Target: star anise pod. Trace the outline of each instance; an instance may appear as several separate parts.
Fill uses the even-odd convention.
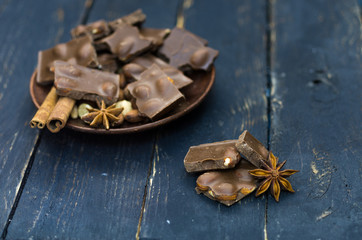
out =
[[[262,162],[265,168],[266,169],[258,169],[250,170],[249,173],[254,176],[260,178],[266,178],[261,184],[256,192],[256,196],[258,196],[265,192],[271,185],[271,192],[277,202],[279,201],[280,191],[281,193],[281,187],[286,190],[290,192],[294,192],[294,191],[289,181],[284,179],[299,171],[297,170],[293,170],[289,169],[281,171],[280,170],[286,162],[286,160],[279,164],[278,163],[278,159],[270,151],[268,159],[268,163]]]
[[[86,122],[90,124],[91,127],[96,127],[100,125],[101,123],[108,131],[110,123],[116,123],[122,120],[118,117],[123,110],[123,108],[115,108],[116,104],[114,104],[106,108],[106,105],[102,99],[102,101],[100,105],[98,100],[97,102],[97,106],[98,104],[99,109],[91,108],[88,109],[89,113],[83,116],[81,119]]]

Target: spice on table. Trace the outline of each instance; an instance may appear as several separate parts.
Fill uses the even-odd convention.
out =
[[[271,151],[268,158],[268,162],[260,161],[266,169],[258,169],[250,170],[249,173],[254,176],[260,178],[266,178],[261,184],[256,192],[256,196],[258,196],[265,192],[271,185],[271,192],[277,202],[279,201],[280,191],[281,193],[281,187],[286,190],[290,192],[294,192],[294,191],[289,181],[284,178],[291,176],[299,170],[293,170],[289,169],[281,171],[280,170],[286,162],[286,160],[279,164],[278,163],[278,158],[275,157]]]

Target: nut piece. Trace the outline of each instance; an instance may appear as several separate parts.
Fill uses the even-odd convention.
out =
[[[128,112],[128,113],[124,115],[125,120],[131,123],[136,123],[142,121],[143,119],[140,115],[139,111],[135,109],[132,110]]]
[[[78,110],[77,105],[74,105],[74,106],[70,115],[71,118],[73,119],[77,119],[78,117]]]
[[[83,103],[79,105],[78,110],[78,114],[79,118],[81,118],[85,115],[89,113],[89,109],[93,109],[92,108],[89,104]]]
[[[116,108],[123,108],[122,115],[123,113],[123,117],[124,116],[130,111],[134,108],[132,108],[132,104],[131,102],[126,100],[123,100],[116,103]]]

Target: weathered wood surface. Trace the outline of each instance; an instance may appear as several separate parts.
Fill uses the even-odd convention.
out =
[[[21,191],[21,183],[27,167],[33,153],[35,145],[39,138],[39,132],[29,127],[29,122],[36,109],[30,99],[28,86],[30,77],[36,65],[38,50],[48,48],[57,42],[64,40],[63,35],[64,29],[77,22],[79,15],[76,11],[71,11],[70,2],[75,7],[82,7],[81,1],[67,1],[59,1],[56,5],[48,1],[38,1],[36,5],[31,1],[0,1],[0,27],[1,31],[0,38],[0,108],[2,112],[0,116],[0,236],[5,226],[18,192]]]
[[[196,1],[184,11],[185,28],[209,40],[209,45],[220,51],[220,55],[216,61],[216,77],[215,84],[210,94],[196,111],[162,129],[158,136],[153,163],[151,176],[148,183],[146,202],[140,232],[139,239],[240,239],[241,236],[260,240],[264,235],[265,201],[262,197],[258,199],[250,196],[232,207],[227,207],[195,193],[195,180],[199,174],[187,174],[183,165],[183,159],[190,146],[205,143],[237,138],[244,129],[248,129],[266,144],[267,140],[267,104],[265,94],[266,83],[265,50],[265,1],[240,1],[215,1]]]
[[[28,180],[7,235],[9,239],[27,238],[42,239],[47,238],[106,239],[133,239],[137,232],[138,226],[149,169],[149,165],[153,151],[155,131],[151,131],[133,136],[101,136],[80,134],[64,130],[60,133],[55,135],[46,131],[42,137],[40,145],[35,157],[30,176]],[[95,3],[89,16],[89,22],[101,19],[111,20],[129,13],[141,7],[148,16],[147,25],[157,27],[173,27],[178,3],[165,1],[152,2],[144,1],[133,1],[128,3],[99,1]],[[154,11],[162,6],[168,14],[158,16]],[[75,23],[64,30],[66,35],[75,24]]]
[[[362,230],[361,191],[362,162],[361,137],[361,33],[360,12],[356,1],[299,1],[275,0],[185,1],[183,16],[186,28],[209,40],[210,46],[221,51],[216,63],[216,80],[213,89],[205,100],[195,111],[160,129],[132,136],[95,136],[64,130],[58,134],[51,134],[46,130],[42,133],[27,126],[35,110],[28,93],[28,82],[36,63],[37,51],[70,39],[69,32],[84,16],[85,0],[73,1],[63,0],[58,2],[42,1],[0,1],[0,28],[5,34],[0,35],[0,107],[3,111],[0,117],[0,227],[7,239],[123,239],[232,239],[358,239]],[[236,138],[246,128],[267,145],[270,132],[271,148],[281,160],[288,159],[286,167],[302,170],[290,178],[296,194],[282,193],[280,203],[276,204],[271,197],[254,198],[250,196],[231,207],[226,207],[194,192],[197,175],[187,174],[183,167],[183,159],[190,145]],[[96,1],[90,12],[88,23],[102,18],[110,20],[141,7],[148,16],[145,26],[154,27],[171,27],[175,25],[179,1],[118,1]],[[272,84],[271,98],[267,98],[269,80]],[[268,115],[268,99],[272,104]],[[10,215],[12,221],[6,225]],[[18,194],[20,201],[14,200]]]
[[[293,194],[282,193],[279,205],[269,198],[267,225],[268,239],[359,239],[362,233],[362,189],[361,185],[362,169],[362,124],[362,97],[361,93],[362,85],[361,25],[359,17],[358,6],[355,1],[300,1],[278,0],[273,7],[274,19],[274,45],[272,103],[271,148],[281,160],[288,160],[285,168],[299,169],[301,172],[289,178],[297,193]]]

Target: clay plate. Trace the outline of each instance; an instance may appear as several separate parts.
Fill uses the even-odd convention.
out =
[[[120,128],[112,128],[108,130],[100,128],[93,128],[86,124],[80,119],[69,119],[66,125],[66,127],[77,131],[100,134],[122,134],[138,132],[158,127],[170,122],[184,115],[199,105],[209,92],[214,82],[215,76],[215,68],[212,67],[211,71],[206,72],[202,71],[198,71],[188,75],[194,82],[190,85],[182,89],[181,91],[185,96],[186,100],[162,118],[156,121],[144,123],[129,123],[125,121]],[[36,70],[30,80],[30,92],[33,102],[38,109],[50,90],[51,86],[41,86],[36,83]]]

